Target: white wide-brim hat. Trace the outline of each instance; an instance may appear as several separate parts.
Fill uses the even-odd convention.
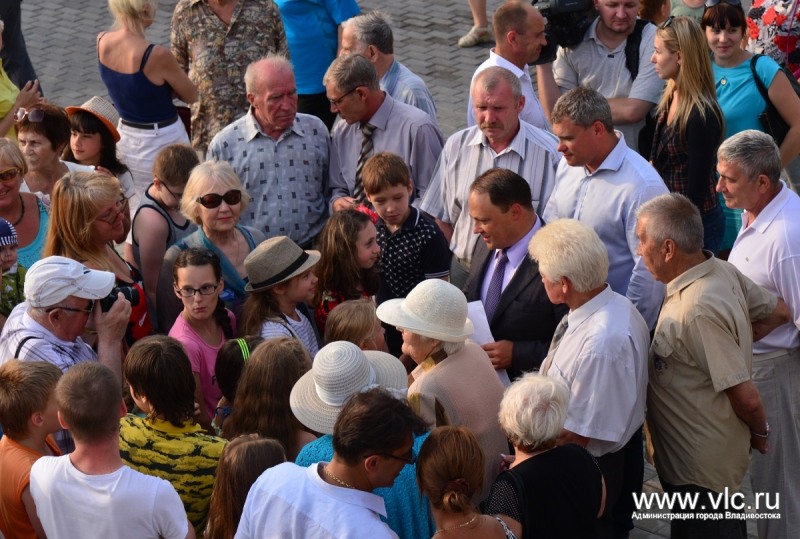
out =
[[[398,359],[388,353],[377,351],[363,351],[353,343],[342,341],[337,341],[324,346],[315,356],[311,369],[296,382],[290,394],[290,406],[295,416],[304,425],[314,431],[325,434],[332,434],[336,419],[349,397],[369,387],[377,385],[393,389],[406,390],[408,385],[405,367]]]
[[[467,303],[465,295],[455,286],[440,279],[428,279],[419,283],[405,298],[388,300],[377,307],[377,315],[380,320],[388,324],[408,330],[413,333],[446,342],[459,342],[465,340],[473,334],[473,324],[467,317]]]

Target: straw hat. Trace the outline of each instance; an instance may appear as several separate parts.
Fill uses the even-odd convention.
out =
[[[388,324],[403,328],[420,335],[447,342],[458,342],[466,340],[473,332],[473,324],[467,317],[467,302],[463,292],[455,286],[440,279],[428,279],[421,282],[403,299],[391,299],[378,306],[377,315],[380,320]]]
[[[78,107],[74,106],[66,107],[66,112],[70,118],[77,111],[81,110],[91,114],[101,121],[110,132],[115,142],[119,142],[120,136],[116,126],[120,118],[118,113],[114,106],[110,101],[98,96],[94,96]]]
[[[378,385],[393,389],[407,390],[407,374],[404,366],[397,358],[384,352],[374,351],[363,351],[352,342],[338,341],[329,344],[319,350],[314,359],[311,370],[304,374],[295,384],[290,395],[290,406],[298,420],[313,431],[331,435],[337,418],[349,397],[373,385]]]
[[[285,236],[278,236],[266,240],[260,244],[245,258],[244,263],[249,282],[244,289],[248,291],[255,291],[272,287],[304,272],[316,264],[320,259],[320,252],[313,250],[305,251],[289,238]]]

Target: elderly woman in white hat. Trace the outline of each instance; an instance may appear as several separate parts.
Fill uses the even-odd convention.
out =
[[[377,385],[404,399],[407,388],[406,369],[396,357],[382,351],[363,351],[351,342],[337,341],[324,346],[316,355],[311,369],[298,380],[291,392],[290,405],[297,419],[311,430],[324,434],[320,438],[304,446],[295,461],[298,465],[307,466],[316,462],[329,462],[333,455],[333,430],[337,417],[347,401],[352,395]],[[427,504],[421,500],[415,477],[415,456],[429,433],[425,433],[415,437],[412,448],[413,456],[395,480],[393,487],[376,489],[374,493],[383,497],[386,505],[389,526],[401,537],[429,537],[435,532],[435,525]]]
[[[425,417],[430,413],[435,416],[436,426],[447,424],[467,427],[474,432],[486,457],[484,490],[481,495],[482,500],[499,471],[500,454],[508,451],[508,445],[497,419],[503,388],[487,354],[476,344],[466,341],[473,331],[472,323],[467,317],[467,302],[463,293],[453,285],[438,279],[421,281],[404,299],[389,300],[378,307],[377,314],[381,321],[396,326],[403,336],[402,351],[413,359],[417,366],[410,376],[413,381],[408,389],[409,400]]]

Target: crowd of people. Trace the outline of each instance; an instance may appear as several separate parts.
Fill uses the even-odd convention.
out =
[[[739,491],[749,469],[754,490],[781,501],[758,508],[760,538],[800,537],[800,501],[793,466],[800,454],[796,385],[800,382],[800,200],[791,185],[800,148],[800,98],[791,85],[798,55],[780,47],[800,34],[798,7],[759,2],[747,15],[739,0],[651,2],[600,0],[580,43],[540,58],[551,37],[540,10],[522,0],[507,0],[496,9],[490,30],[483,1],[470,1],[475,27],[457,43],[466,48],[495,38],[487,60],[476,68],[465,99],[467,127],[444,138],[426,81],[396,59],[391,20],[379,10],[361,15],[355,0],[180,0],[174,9],[170,47],[148,42],[158,0],[107,0],[115,26],[96,37],[97,63],[109,95],[62,108],[44,99],[20,35],[18,14],[6,13],[11,56],[0,69],[0,538],[147,537],[157,538],[368,537],[430,538],[628,537],[647,459],[653,462],[665,493],[708,496]],[[672,537],[746,537],[744,511],[673,506]],[[761,118],[767,109],[783,123],[780,131]]]

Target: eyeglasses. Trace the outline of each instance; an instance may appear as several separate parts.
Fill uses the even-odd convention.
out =
[[[186,298],[190,298],[194,297],[198,293],[204,296],[213,294],[218,288],[220,283],[218,281],[217,283],[204,285],[197,289],[189,287],[175,288],[176,293],[181,297]]]
[[[336,106],[337,108],[341,101],[354,92],[359,86],[355,86],[337,99],[329,99],[331,106]]]
[[[63,306],[59,306],[51,307],[45,310],[46,314],[54,310],[62,310],[72,312],[84,313],[89,314],[93,311],[94,305],[94,300],[90,300],[86,309],[80,309],[69,307]]]
[[[176,193],[171,190],[167,185],[166,183],[162,182],[161,183],[161,184],[172,196],[174,198],[177,200],[181,200],[183,195],[183,193]]]
[[[230,190],[222,195],[214,193],[207,194],[196,199],[197,202],[207,209],[214,209],[219,207],[223,201],[230,206],[240,203],[242,198],[242,192],[239,190]]]
[[[715,6],[722,2],[722,3],[726,3],[733,6],[741,6],[741,0],[707,0],[705,3],[705,8],[710,8]]]
[[[662,24],[659,28],[664,29],[668,28],[672,23],[675,18],[674,16],[669,16]],[[712,1],[714,0],[710,0],[708,1]]]
[[[20,168],[13,167],[5,170],[0,171],[0,182],[8,182],[14,180],[20,176],[21,172]]]
[[[408,465],[415,464],[417,460],[417,456],[412,450],[409,457],[400,456],[387,453],[377,453],[377,455],[397,460],[403,462]]]
[[[16,122],[21,122],[27,117],[28,121],[34,123],[39,123],[43,121],[45,116],[44,110],[36,108],[29,110],[21,107],[17,111],[14,118]]]
[[[126,209],[128,204],[128,199],[123,196],[115,202],[115,207],[108,216],[104,217],[97,217],[96,220],[113,226],[116,222],[119,215],[123,213]]]

